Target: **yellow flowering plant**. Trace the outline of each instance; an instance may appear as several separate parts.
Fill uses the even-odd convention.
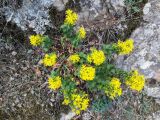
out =
[[[68,59],[68,60],[74,64],[79,62],[80,60],[80,58],[78,54],[73,54],[75,55],[70,55]]]
[[[110,82],[106,84],[105,90],[105,94],[110,98],[113,99],[117,97],[117,96],[121,96],[122,94],[121,82],[120,81],[118,78],[112,78]]]
[[[135,70],[131,72],[131,76],[128,77],[128,80],[127,78],[125,82],[126,84],[127,85],[133,90],[140,91],[143,89],[145,83],[145,79],[144,76],[139,74],[137,70]]]
[[[48,84],[49,84],[48,88],[55,90],[61,87],[62,83],[61,81],[61,77],[59,76],[56,76],[48,78]]]
[[[41,35],[37,34],[38,35],[32,35],[29,37],[31,45],[36,46],[40,45],[42,43],[43,39]]]
[[[81,46],[86,37],[86,31],[84,26],[78,27],[76,26],[76,22],[78,19],[78,15],[72,10],[68,9],[66,12],[66,17],[63,24],[60,28],[61,36],[57,39],[59,39],[57,46],[54,45],[52,40],[48,36],[42,35],[30,35],[30,42],[34,47],[40,46],[42,49],[42,65],[46,67],[51,73],[48,79],[48,88],[54,91],[61,93],[63,100],[62,104],[70,106],[73,112],[80,115],[82,111],[85,111],[90,108],[94,108],[98,106],[104,106],[107,108],[104,104],[100,105],[99,101],[104,101],[101,103],[110,104],[116,99],[117,99],[123,95],[123,90],[127,87],[138,92],[142,90],[145,83],[144,76],[139,74],[137,70],[129,72],[116,67],[113,63],[114,57],[116,55],[128,55],[133,51],[134,47],[134,43],[133,39],[128,39],[124,41],[118,39],[118,43],[108,44],[104,44],[97,48],[97,46],[93,46],[90,48],[86,48]]]
[[[55,53],[51,53],[49,54],[45,54],[44,59],[43,57],[43,62],[44,66],[53,66],[57,63],[56,62],[57,57]]]

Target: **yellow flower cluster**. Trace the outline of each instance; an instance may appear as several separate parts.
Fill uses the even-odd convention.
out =
[[[55,90],[61,87],[62,83],[61,81],[61,77],[59,76],[58,76],[51,78],[51,76],[48,80],[48,84],[49,84],[48,88]]]
[[[119,49],[119,54],[122,55],[130,54],[134,48],[134,43],[133,39],[127,39],[127,40],[123,42],[123,41],[118,40],[118,44],[117,45]]]
[[[99,50],[93,49],[91,54],[87,56],[87,61],[91,63],[93,63],[97,66],[102,64],[105,60],[106,58],[103,51],[101,50]]]
[[[74,64],[79,62],[80,60],[80,58],[78,54],[73,54],[75,55],[71,55],[69,58],[69,62],[70,61]]]
[[[78,34],[79,32],[79,37],[83,39],[86,37],[86,32],[84,28],[85,27],[80,27],[79,30]]]
[[[52,53],[53,54],[47,54],[44,56],[43,63],[45,66],[52,66],[56,64],[56,60],[57,58],[56,54]]]
[[[132,90],[141,91],[143,88],[145,83],[145,79],[144,76],[139,74],[137,70],[135,70],[132,72],[132,76],[128,77],[130,78],[126,80],[126,85],[128,85]]]
[[[64,100],[62,104],[67,105],[71,102],[70,101],[69,98],[64,98]]]
[[[43,41],[43,37],[41,35],[37,34],[38,35],[32,35],[29,37],[31,45],[36,46],[40,45]]]
[[[112,78],[112,79],[109,84],[109,88],[108,85],[105,91],[106,94],[109,98],[114,99],[114,98],[122,95],[122,91],[121,84],[120,80],[117,78]]]
[[[74,25],[76,22],[78,18],[78,15],[70,9],[69,8],[66,12],[66,17],[64,23],[70,25]]]
[[[77,113],[75,114],[80,114],[80,112],[87,109],[89,105],[89,103],[88,94],[81,94],[83,95],[77,94],[73,94],[71,95],[71,99],[73,102],[73,107],[72,108],[73,112]]]
[[[94,68],[90,66],[89,67],[85,65],[82,65],[80,69],[80,78],[83,80],[87,80],[85,81],[89,80],[93,80],[95,76],[95,68]]]

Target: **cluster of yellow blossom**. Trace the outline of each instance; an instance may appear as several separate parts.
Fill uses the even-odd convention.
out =
[[[81,80],[88,81],[92,81],[94,85],[95,84],[97,83],[96,79],[93,81],[95,77],[96,73],[96,67],[103,64],[105,62],[106,58],[105,53],[101,50],[95,49],[97,48],[92,48],[90,53],[87,55],[86,61],[82,61],[80,58],[81,55],[80,55],[76,53],[69,56],[67,60],[70,62],[64,62],[66,63],[70,63],[74,64],[77,63],[86,62],[86,64],[84,63],[80,66],[78,80],[76,75],[69,75],[69,81],[68,78],[64,81],[61,80],[63,79],[59,76],[53,76],[52,72],[51,74],[52,77],[48,77],[48,88],[55,90],[59,89],[62,85],[62,91],[64,96],[64,100],[62,104],[67,105],[69,105],[76,114],[80,114],[81,112],[82,111],[87,110],[90,101],[89,99],[89,95],[84,92],[85,91],[91,86],[85,86],[85,87],[84,91],[81,91],[83,86]],[[78,18],[78,15],[70,9],[69,9],[67,10],[66,11],[66,16],[64,21],[64,25],[62,27],[64,33],[63,38],[67,39],[67,41],[70,40],[77,45],[77,41],[74,40],[77,40],[84,39],[86,36],[86,31],[84,27],[82,26],[77,30],[76,34],[72,32],[75,32],[73,28]],[[113,77],[110,81],[106,81],[105,88],[101,86],[103,90],[103,91],[108,98],[113,99],[117,97],[122,95],[122,91],[120,79]],[[127,77],[125,84],[129,86],[132,90],[140,91],[144,88],[145,80],[144,76],[139,74],[137,70],[131,72],[131,76]],[[128,54],[132,52],[134,48],[134,43],[133,39],[127,39],[124,42],[118,39],[118,43],[113,45],[114,49],[110,49],[112,50],[118,51],[120,55],[124,55]],[[36,35],[32,35],[29,37],[30,41],[30,43],[34,46],[42,45],[42,43],[46,44],[46,46],[50,43],[47,36],[47,41],[44,36],[38,34]],[[57,56],[54,52],[49,54],[45,54],[45,55],[42,61],[43,61],[44,66],[54,66],[57,60]],[[63,69],[64,65],[59,67],[58,71],[62,69],[62,70],[59,75],[63,74],[64,69]],[[68,71],[70,71],[66,73],[70,74],[76,72],[74,69],[72,73],[72,70]],[[102,68],[101,74],[96,77],[100,78],[104,76],[99,76],[104,72]],[[81,49],[73,49],[78,51]],[[68,75],[64,75],[64,79]],[[103,81],[99,83],[103,85]],[[71,39],[72,37],[77,39]],[[93,66],[89,65],[87,64],[92,64]],[[81,87],[77,89],[76,87],[80,87],[79,86]],[[94,88],[96,89],[94,90],[100,90],[98,89]],[[106,45],[106,49],[107,51],[107,47]],[[83,52],[84,56],[86,56]],[[106,77],[110,77],[110,74],[109,76]],[[98,85],[97,88],[99,88],[99,87]],[[66,54],[63,55],[66,56]],[[109,47],[110,48],[110,44]]]
[[[80,26],[79,31],[78,33],[80,38],[84,39],[86,36],[86,32],[84,28],[85,27],[81,27]]]
[[[73,54],[75,55],[72,55],[68,58],[69,60],[70,61],[74,64],[79,62],[80,60],[80,58],[78,54]]]
[[[60,76],[56,76],[52,78],[51,76],[48,80],[48,84],[49,84],[48,88],[55,90],[61,87],[62,83],[61,81],[61,77]]]
[[[64,98],[64,100],[62,104],[67,105],[71,102],[70,101],[69,98]]]
[[[143,88],[145,83],[145,79],[144,76],[139,74],[137,70],[135,70],[131,73],[133,74],[128,78],[130,79],[127,79],[125,83],[127,84],[125,85],[128,85],[132,90],[141,91]]]
[[[85,81],[89,80],[93,80],[95,76],[95,68],[94,68],[90,66],[82,65],[80,69],[80,78],[83,80],[87,80]]]
[[[88,62],[93,63],[97,66],[102,64],[105,60],[106,58],[103,51],[101,50],[92,49],[92,53],[91,54],[87,56],[87,60]]]
[[[78,15],[70,9],[69,8],[66,12],[66,17],[64,23],[70,25],[74,25],[76,22],[78,18]]]
[[[73,100],[73,104],[72,108],[73,112],[77,113],[75,114],[80,114],[80,112],[87,109],[89,105],[89,103],[88,94],[81,94],[83,95],[77,94],[72,94],[71,97],[72,102]]]
[[[120,80],[117,78],[112,78],[112,79],[109,84],[109,87],[108,85],[105,91],[106,94],[109,98],[114,99],[114,98],[122,95],[122,91],[121,84]]]
[[[127,39],[127,40],[123,42],[123,41],[118,40],[118,42],[117,46],[119,50],[119,54],[121,55],[130,54],[134,48],[134,43],[133,39]]]
[[[29,37],[31,45],[36,46],[40,45],[43,41],[43,37],[41,35],[37,34],[38,35],[32,35]]]
[[[52,53],[50,54],[46,54],[43,59],[43,64],[46,66],[52,66],[56,64],[56,60],[57,58],[56,54]]]

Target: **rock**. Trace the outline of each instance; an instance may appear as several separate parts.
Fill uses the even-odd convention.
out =
[[[13,56],[17,55],[17,52],[13,51],[12,54]]]
[[[69,0],[56,0],[56,2],[54,2],[53,6],[54,6],[60,11],[64,10],[65,8],[65,6],[68,1]]]
[[[46,32],[46,27],[44,26],[54,27],[54,26],[51,22],[51,20],[49,14],[50,7],[53,6],[57,8],[60,11],[64,10],[66,7],[65,5],[72,1],[66,0],[22,0],[21,6],[18,8],[8,6],[2,9],[6,18],[6,21],[10,21],[14,23],[24,31],[26,30],[33,29],[36,33],[43,34]],[[122,15],[123,15],[124,11],[124,5],[123,0],[108,0],[104,1],[100,0],[79,0],[79,3],[74,4],[80,6],[76,6],[81,8],[81,11],[78,13],[79,15],[80,20],[93,20],[98,17],[99,18],[98,21],[103,20],[103,18],[108,18],[109,16],[107,13],[109,10],[112,15],[119,13],[117,14]],[[73,5],[75,1],[73,0]],[[14,0],[16,1],[18,0]]]
[[[140,72],[144,74],[146,78],[155,78],[155,76],[160,67],[160,31],[160,6],[158,8],[158,5],[160,5],[160,2],[159,0],[150,0],[149,3],[146,4],[143,11],[145,12],[144,15],[143,19],[148,22],[146,22],[144,23],[132,33],[131,38],[133,38],[135,42],[135,48],[132,54],[128,56],[127,56],[126,60],[123,56],[119,57],[117,62],[118,66],[125,69],[125,70],[138,69],[139,69]],[[147,9],[148,8],[150,9]]]
[[[150,115],[147,119],[148,120],[159,120],[160,118],[160,111],[156,111],[158,112],[153,113],[151,117]]]
[[[90,113],[89,112],[85,112],[84,114],[83,112],[82,119],[83,120],[91,120],[92,118]]]
[[[160,99],[160,87],[155,87],[153,88],[149,87],[145,87],[145,91],[147,92],[147,95],[153,97],[157,99]]]
[[[124,14],[121,12],[124,12],[124,6],[125,8],[124,0],[110,0],[112,6],[113,6],[117,13],[121,15]],[[108,0],[108,1],[109,1],[109,0]]]
[[[119,57],[117,62],[117,66],[126,70],[137,69],[138,69],[140,73],[144,74],[146,78],[156,80],[158,83],[160,80],[160,31],[160,1],[158,0],[149,0],[147,4],[145,6],[143,10],[144,13],[143,20],[147,22],[144,23],[132,33],[131,38],[133,38],[135,42],[135,46],[134,50],[132,54],[126,57],[120,56],[122,57]],[[145,91],[148,96],[155,98],[156,103],[160,103],[160,86],[154,87],[145,86]],[[151,120],[159,120],[160,117],[159,114],[156,114],[154,118],[148,119]]]
[[[85,1],[86,0],[80,0],[80,2],[81,12],[79,13],[80,19],[84,18],[90,20],[92,20],[99,15],[99,12],[102,12],[103,8],[103,7],[100,0],[95,0],[97,1],[93,0],[89,0]]]
[[[59,119],[62,120],[71,120],[76,114],[73,112],[69,112],[68,114],[64,114],[60,115],[63,116]]]
[[[126,18],[125,17],[124,10],[124,7],[123,0],[89,0],[80,0],[80,5],[81,11],[77,14],[79,14],[79,20],[78,22],[79,24],[84,26],[89,31],[93,29],[94,31],[98,30],[104,31],[102,30],[110,29],[111,27],[120,25],[123,26],[119,29],[122,30],[124,27],[125,26],[120,24],[122,23],[118,22],[118,20]],[[118,19],[116,18],[117,16],[118,18]]]
[[[24,0],[23,3],[22,7],[18,9],[15,12],[14,9],[8,7],[5,11],[5,15],[7,19],[7,22],[10,17],[12,14],[12,19],[10,20],[18,25],[16,26],[19,26],[22,30],[26,30],[29,28],[27,27],[32,28],[33,28],[33,30],[37,33],[44,33],[44,27],[45,25],[49,25],[49,21],[48,19],[49,17],[47,12],[49,11],[45,10],[47,8],[51,5],[53,1],[51,0],[45,0],[47,1],[39,0],[41,1],[37,0],[33,1],[28,0]]]
[[[151,6],[151,5],[152,4],[148,3],[144,6],[143,11],[144,15],[148,14],[150,10]]]
[[[159,82],[160,82],[160,69],[157,71],[156,72],[154,78],[156,80]]]
[[[107,14],[107,10],[109,10],[111,14],[120,13],[122,15],[124,11],[124,6],[125,8],[123,0],[108,0],[104,1],[100,0],[90,0],[84,1],[86,0],[80,0],[80,4],[81,12],[79,13],[80,17],[80,18],[84,18],[89,20],[93,20],[94,19],[98,16],[103,15],[101,14],[106,14],[107,16],[106,12]]]
[[[15,10],[15,9],[9,6],[5,8],[4,9],[4,13],[6,17],[7,21],[11,21],[17,24],[17,26],[21,28],[23,30],[29,30],[27,29],[31,28],[37,33],[44,34],[46,30],[45,26],[47,26],[52,27],[51,20],[50,22],[48,11],[49,13],[49,9],[52,5],[56,7],[57,7],[58,10],[63,10],[65,6],[65,3],[69,0],[64,0],[64,2],[61,1],[63,0],[23,0],[22,5],[20,8]]]

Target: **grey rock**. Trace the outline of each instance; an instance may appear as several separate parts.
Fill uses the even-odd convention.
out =
[[[70,111],[68,114],[63,114],[62,112],[60,120],[71,120],[76,114],[75,113]]]
[[[22,0],[22,4],[20,8],[16,9],[15,7],[8,6],[3,8],[3,11],[5,15],[8,22],[10,21],[17,24],[17,26],[21,28],[24,31],[30,29],[34,29],[32,30],[39,34],[44,34],[46,31],[46,27],[44,26],[55,27],[53,26],[55,25],[51,24],[51,20],[49,16],[49,8],[52,6],[56,7],[59,11],[61,11],[65,9],[65,6],[67,2],[68,4],[68,0]],[[80,20],[93,20],[97,17],[103,15],[105,15],[102,17],[108,16],[106,13],[107,13],[108,9],[112,15],[117,13],[121,15],[123,15],[123,13],[124,5],[123,0],[104,0],[106,1],[98,0],[80,0],[80,5],[81,11],[78,13],[79,15]],[[78,1],[74,1],[72,2],[76,2]],[[102,20],[104,18],[101,18],[101,19]]]
[[[102,3],[101,5],[101,0],[90,0],[84,1],[86,0],[81,0],[80,2],[81,12],[79,13],[80,19],[84,18],[87,19],[92,20],[99,15],[100,11],[101,13],[103,9]]]
[[[14,56],[18,53],[14,51],[12,53],[13,57]]]
[[[155,75],[160,68],[160,31],[160,1],[158,0],[150,0],[146,5],[144,8],[146,10],[142,10],[145,12],[143,18],[146,22],[144,23],[132,33],[131,38],[133,38],[135,42],[135,48],[132,54],[128,56],[127,57],[125,60],[123,56],[122,56],[118,58],[117,64],[120,68],[124,68],[125,70],[138,69],[139,69],[140,72],[144,74],[146,78],[154,78]]]
[[[32,28],[36,33],[44,34],[44,33],[46,30],[45,26],[48,26],[53,27],[49,18],[49,9],[52,5],[58,8],[58,10],[63,10],[65,6],[65,3],[69,0],[64,0],[64,2],[62,2],[62,0],[28,0],[23,0],[22,6],[19,9],[15,9],[10,6],[4,8],[4,13],[6,17],[7,21],[11,21],[17,24],[17,26],[21,28],[23,30],[28,30],[28,28]]]
[[[143,12],[145,15],[149,13],[151,6],[151,5],[152,4],[148,3],[144,6],[143,11]]]
[[[117,12],[120,14],[122,14],[123,10],[124,12],[125,3],[124,5],[124,0],[110,0],[111,4],[114,8],[116,11]]]
[[[85,112],[84,114],[83,112],[82,119],[83,120],[91,120],[92,118],[91,114],[89,112]]]
[[[145,6],[143,10],[144,14],[143,19],[145,22],[138,28],[132,33],[131,38],[133,38],[135,42],[135,48],[132,54],[128,56],[126,58],[122,56],[118,58],[117,62],[117,66],[126,70],[137,69],[143,74],[144,74],[146,78],[150,79],[150,78],[154,79],[159,82],[160,80],[160,1],[158,0],[149,0],[147,4]],[[145,86],[145,89],[144,89],[147,95],[154,98],[156,102],[156,103],[160,104],[160,86],[154,87]],[[160,112],[156,112],[158,113],[153,113],[153,115],[148,117],[148,120],[159,120],[160,118]]]
[[[160,111],[158,111],[154,113],[147,118],[147,120],[160,120]]]
[[[46,0],[45,4],[43,1],[35,1],[25,0],[23,1],[23,5],[19,10],[18,8],[15,12],[12,8],[6,8],[5,13],[7,20],[8,22],[10,17],[13,14],[11,21],[12,21],[18,25],[22,30],[27,30],[29,26],[31,28],[32,28],[38,33],[43,33],[44,29],[44,25],[50,24],[49,23],[48,18],[47,11],[44,10],[45,7],[50,7],[47,5],[51,4],[51,1],[48,0],[48,3]]]
[[[94,19],[98,16],[102,14],[103,14],[107,13],[108,9],[112,15],[113,14],[117,13],[122,15],[124,11],[124,7],[125,7],[123,0],[86,0],[88,1],[84,0],[80,0],[80,6],[82,10],[81,11],[79,14],[80,16],[80,18],[84,18],[89,20],[93,20]]]
[[[145,91],[147,92],[147,95],[153,97],[157,99],[157,100],[160,99],[160,87],[155,87],[153,88],[149,87],[145,87]]]

